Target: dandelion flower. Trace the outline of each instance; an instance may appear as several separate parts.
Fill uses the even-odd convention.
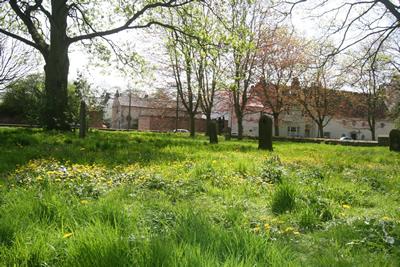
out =
[[[293,234],[296,235],[300,235],[300,232],[296,231],[293,231]]]
[[[384,216],[383,218],[382,216],[382,220],[387,221],[391,220],[390,219],[388,216]]]
[[[71,237],[73,234],[74,233],[65,233],[63,236],[64,239]]]
[[[80,203],[84,205],[89,203],[89,201],[87,200],[81,200]]]
[[[342,207],[345,209],[350,209],[351,207],[351,206],[347,204],[343,204]]]
[[[294,228],[292,227],[288,227],[283,231],[286,232],[293,232]]]
[[[271,227],[270,224],[266,223],[265,225],[264,223],[264,229],[267,231],[269,231]]]

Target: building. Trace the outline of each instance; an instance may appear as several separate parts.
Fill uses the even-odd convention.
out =
[[[341,92],[341,98],[334,116],[327,118],[328,122],[324,129],[324,138],[338,139],[345,136],[350,137],[355,140],[372,140],[372,137],[368,122],[364,115],[366,111],[358,106],[353,106],[350,102],[349,98],[360,97],[362,95],[352,92]],[[300,107],[294,105],[287,111],[281,113],[279,120],[279,130],[280,136],[287,137],[299,137],[314,138],[318,137],[318,128],[316,123],[310,118],[306,116]],[[271,115],[271,110],[265,108],[262,102],[262,98],[258,97],[255,86],[250,93],[243,120],[243,136],[258,137],[258,122],[261,114]],[[216,107],[216,114],[223,114],[229,120],[228,125],[231,127],[233,136],[238,134],[238,127],[236,115],[234,111],[233,104],[229,92],[222,92],[215,98],[219,99],[219,103]],[[388,135],[391,130],[395,128],[395,122],[384,116],[386,109],[383,103],[381,112],[376,122],[375,132],[375,136],[384,135]]]
[[[132,94],[130,98],[128,93],[124,94],[117,94],[115,97],[112,105],[111,128],[116,129],[128,129],[129,117],[131,118],[130,126],[129,129],[134,129],[142,131],[170,131],[174,129],[190,129],[190,119],[188,114],[181,103],[178,106],[176,101],[168,99],[159,99],[147,96],[142,97]],[[197,132],[206,132],[206,121],[202,118],[201,114],[197,114],[195,118],[195,126]]]

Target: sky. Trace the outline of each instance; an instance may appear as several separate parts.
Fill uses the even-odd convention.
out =
[[[102,62],[99,64],[94,64],[100,61],[92,60],[92,55],[88,54],[88,50],[76,45],[70,47],[70,71],[69,80],[72,81],[77,77],[78,72],[83,73],[93,87],[99,87],[104,90],[111,92],[115,91],[116,87],[120,87],[122,91],[128,88],[150,91],[154,91],[158,88],[167,87],[171,87],[171,74],[168,68],[168,59],[163,48],[163,38],[154,30],[149,31],[145,30],[133,30],[120,33],[111,37],[116,42],[129,42],[134,49],[147,63],[147,70],[144,76],[136,75],[139,73],[129,74],[118,71],[114,64],[109,64]],[[310,18],[310,11],[306,11],[303,7],[300,6],[295,9],[292,18],[293,25],[300,36],[308,38],[316,37],[320,34],[327,19],[326,17]],[[342,0],[328,2],[334,5],[338,5]]]
[[[129,68],[125,68],[128,73],[121,71],[116,68],[115,64],[110,64],[96,60],[89,54],[87,50],[79,46],[73,48],[70,54],[70,80],[74,80],[79,72],[83,73],[88,79],[91,84],[108,90],[112,92],[118,87],[125,91],[128,88],[137,89],[151,92],[164,85],[166,79],[165,74],[168,70],[166,63],[168,59],[164,53],[162,38],[157,31],[149,30],[132,30],[120,33],[112,37],[113,41],[117,43],[122,42],[129,42],[134,51],[145,60],[145,70],[143,75],[136,71],[131,72]]]
[[[94,86],[98,86],[111,91],[115,91],[115,87],[119,87],[123,89],[130,87],[137,87],[147,91],[153,91],[157,88],[170,86],[172,80],[167,80],[168,68],[166,63],[168,59],[163,48],[163,43],[162,38],[156,31],[130,30],[132,31],[123,32],[113,37],[113,40],[129,41],[137,53],[144,58],[149,69],[145,77],[141,78],[136,77],[132,78],[118,70],[113,66],[97,67],[91,62],[90,57],[85,49],[78,47],[73,48],[70,54],[70,80],[74,80],[79,72],[83,72],[85,76],[90,77],[91,82]],[[315,35],[318,31],[319,26],[315,19],[311,19],[302,15],[302,12],[295,12],[292,17],[294,27],[300,36],[311,37]],[[141,82],[137,83],[138,80],[146,80],[146,83]]]

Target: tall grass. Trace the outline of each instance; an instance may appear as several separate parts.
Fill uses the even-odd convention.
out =
[[[400,217],[399,208],[400,157],[384,148],[358,148],[310,144],[276,143],[274,154],[258,151],[255,141],[222,141],[216,146],[209,146],[205,137],[191,139],[180,135],[145,133],[112,133],[92,132],[86,140],[80,140],[73,134],[46,133],[38,130],[0,129],[0,262],[0,266],[295,266],[396,266],[400,260]]]

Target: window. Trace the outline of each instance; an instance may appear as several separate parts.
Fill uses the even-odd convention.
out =
[[[310,136],[311,138],[311,130],[306,128],[305,131],[305,137],[309,138]]]
[[[325,138],[329,139],[331,135],[330,132],[324,132],[324,138]]]
[[[343,120],[342,123],[345,127],[347,123],[346,120]]]
[[[366,125],[366,123],[364,122],[362,122],[362,127],[365,127]]]
[[[383,128],[385,127],[385,123],[381,123],[380,125],[382,129]]]
[[[288,126],[288,136],[293,137],[298,136],[300,129],[300,127],[298,127]]]

